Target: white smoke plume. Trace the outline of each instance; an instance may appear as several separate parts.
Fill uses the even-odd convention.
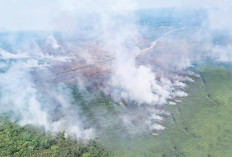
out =
[[[57,84],[46,82],[45,78],[53,74],[49,71],[48,67],[61,62],[69,62],[71,58],[67,56],[45,54],[40,50],[38,45],[34,45],[28,49],[15,50],[14,53],[3,50],[0,51],[0,55],[2,63],[0,77],[0,104],[1,112],[7,112],[11,111],[16,117],[20,117],[19,122],[22,125],[32,124],[34,125],[41,126],[48,131],[56,132],[64,130],[69,134],[79,138],[88,139],[94,137],[93,129],[84,129],[78,117],[79,109],[73,106],[71,97],[68,88],[61,84]],[[55,49],[58,47],[54,47],[54,41],[57,46],[57,43],[52,39],[53,41],[50,45]],[[53,121],[57,114],[62,114],[62,116]],[[37,77],[35,71],[39,72],[40,77]],[[51,40],[51,36],[47,36],[48,40]],[[46,73],[42,72],[46,70]]]
[[[120,0],[114,1],[98,0],[94,1],[86,0],[57,0],[50,2],[43,0],[30,1],[26,0],[19,1],[13,0],[6,1],[0,0],[0,28],[2,33],[0,43],[0,66],[1,70],[0,77],[0,106],[3,111],[12,111],[23,118],[19,121],[22,125],[31,124],[42,125],[46,130],[55,131],[63,129],[79,138],[88,138],[93,137],[93,129],[84,127],[80,119],[79,114],[81,109],[72,105],[72,99],[69,95],[69,90],[61,83],[54,81],[58,76],[53,73],[52,69],[58,67],[58,72],[65,70],[69,72],[78,73],[75,69],[82,69],[79,67],[97,67],[105,62],[109,64],[103,67],[103,73],[109,69],[108,79],[103,79],[105,87],[99,88],[119,103],[129,104],[135,101],[137,106],[143,106],[148,113],[144,123],[148,125],[151,131],[165,129],[160,123],[164,120],[159,114],[168,114],[164,110],[156,108],[166,104],[174,105],[180,101],[174,99],[189,95],[184,92],[187,81],[194,81],[188,76],[192,74],[187,69],[205,58],[228,62],[232,61],[231,50],[231,30],[232,22],[230,18],[231,12],[231,2],[227,0],[213,2],[208,0],[201,1],[165,0],[161,2],[157,0]],[[166,18],[171,15],[180,21],[157,27],[155,21],[157,17]],[[132,124],[133,116],[125,114],[118,117],[127,124]],[[57,108],[62,111],[62,119],[52,120],[51,113],[55,114]],[[79,83],[85,87],[82,78],[75,75]],[[68,80],[69,73],[60,74],[64,79]],[[27,35],[28,31],[35,31],[38,35]],[[56,38],[56,32],[62,32],[60,36]],[[83,66],[71,66],[76,62]],[[221,44],[219,38],[227,39]],[[9,35],[3,35],[6,31]],[[53,77],[53,81],[48,80]]]

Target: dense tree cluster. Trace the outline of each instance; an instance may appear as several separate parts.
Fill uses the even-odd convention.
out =
[[[24,127],[20,126],[15,122],[10,121],[7,116],[0,116],[0,156],[4,157],[11,156],[24,156],[37,157],[41,156],[46,157],[107,157],[112,155],[101,146],[96,140],[92,140],[85,142],[80,140],[76,140],[70,137],[65,137],[64,132],[60,132],[56,135],[53,135],[42,130],[36,127],[29,125]]]

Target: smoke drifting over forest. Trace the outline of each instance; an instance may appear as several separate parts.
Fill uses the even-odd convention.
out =
[[[135,115],[128,112],[115,116],[128,127],[135,129],[132,121],[140,116],[144,119],[138,127],[147,127],[152,131],[158,131],[164,129],[162,125],[163,115],[170,115],[161,106],[166,105],[174,105],[180,101],[182,96],[189,96],[184,90],[188,81],[193,81],[190,76],[195,75],[189,68],[205,60],[210,59],[220,62],[231,62],[232,58],[231,32],[232,24],[230,17],[232,10],[230,1],[183,1],[179,0],[158,2],[153,0],[120,0],[113,2],[102,0],[91,1],[71,0],[59,0],[51,2],[46,1],[12,0],[6,1],[0,0],[0,27],[1,31],[0,38],[0,111],[5,112],[11,112],[18,118],[21,125],[33,124],[42,126],[47,130],[54,132],[62,130],[77,137],[86,139],[96,136],[95,128],[85,124],[87,118],[83,114],[83,110],[73,97],[68,84],[78,86],[83,93],[89,93],[88,89],[92,88],[98,93],[103,93],[113,99],[116,103],[129,108],[142,106]],[[96,119],[105,126],[103,117],[95,115]]]

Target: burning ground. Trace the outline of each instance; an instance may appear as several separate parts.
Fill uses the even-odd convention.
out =
[[[150,69],[142,65],[143,61],[142,56],[137,56],[136,62],[141,62],[137,65],[131,61],[126,64],[117,60],[116,56],[107,54],[95,41],[89,42],[84,42],[76,47],[72,47],[72,52],[60,41],[67,41],[45,34],[39,36],[35,34],[24,37],[26,44],[20,45],[17,49],[7,50],[7,44],[3,45],[3,49],[1,50],[2,60],[2,85],[3,94],[1,98],[2,103],[9,107],[5,107],[4,111],[12,111],[21,118],[21,124],[36,124],[41,125],[47,130],[56,131],[63,129],[72,131],[77,137],[94,136],[93,129],[88,126],[79,129],[82,122],[76,122],[79,124],[72,124],[72,122],[81,119],[77,114],[82,111],[76,104],[79,100],[73,100],[70,92],[73,91],[67,85],[75,86],[86,95],[84,101],[93,101],[90,95],[94,93],[102,94],[113,100],[114,104],[121,110],[125,109],[124,113],[118,114],[115,118],[124,123],[126,127],[130,126],[137,127],[141,130],[141,124],[145,131],[147,126],[152,131],[158,131],[165,128],[159,123],[163,120],[162,114],[169,115],[163,109],[162,105],[172,100],[174,104],[174,99],[188,95],[181,90],[186,86],[182,81],[191,80],[188,76],[188,72],[172,72],[171,77],[166,74],[158,73],[158,76],[153,75],[155,66]],[[16,40],[19,34],[10,35]],[[18,97],[20,98],[12,100],[9,96]],[[3,35],[2,41],[7,40],[9,33],[5,39]],[[133,115],[130,110],[138,113]],[[90,135],[85,135],[85,129]],[[23,46],[29,46],[26,50]],[[130,74],[125,68],[129,68]],[[125,67],[120,70],[121,66]],[[123,76],[127,73],[127,77]],[[30,45],[27,40],[30,40]],[[155,93],[150,90],[155,90]],[[44,40],[47,42],[40,42]],[[164,75],[168,78],[163,77]]]
[[[64,23],[56,25],[58,30],[36,31],[8,31],[0,33],[0,108],[3,113],[11,113],[12,120],[16,120],[22,126],[29,125],[35,125],[55,134],[61,130],[65,131],[66,136],[70,135],[77,139],[85,139],[98,138],[111,149],[120,150],[127,149],[129,154],[142,145],[149,149],[154,146],[151,141],[144,145],[144,139],[160,140],[179,123],[184,120],[179,116],[185,117],[189,110],[185,111],[180,106],[184,104],[191,108],[186,102],[192,103],[198,94],[195,90],[200,87],[202,95],[198,98],[211,104],[215,102],[210,93],[205,100],[205,96],[207,92],[206,87],[210,81],[214,82],[217,80],[206,80],[203,73],[207,73],[207,69],[202,71],[197,68],[206,63],[223,64],[231,62],[231,31],[223,27],[214,29],[216,23],[212,23],[212,19],[216,18],[208,7],[187,9],[183,8],[143,9],[139,8],[134,1],[126,1],[130,7],[126,8],[121,6],[108,4],[100,6],[99,4],[91,10],[86,10],[86,6],[73,8],[68,5],[63,8],[57,22],[63,19],[67,20],[67,27]],[[175,144],[172,148],[168,148],[162,155],[175,153],[181,155],[187,153],[180,150]],[[181,123],[182,133],[191,134],[197,139],[198,132],[192,133],[189,127]],[[137,143],[132,149],[128,148],[131,142]],[[108,141],[116,139],[115,146]],[[175,130],[173,135],[167,135],[172,137],[176,134]],[[219,6],[219,11],[224,6]],[[192,123],[189,118],[187,123]],[[194,108],[191,113],[195,113]],[[204,82],[202,87],[201,80]]]

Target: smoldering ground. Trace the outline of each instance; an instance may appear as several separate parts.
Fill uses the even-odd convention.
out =
[[[53,3],[42,1],[30,2],[26,0],[19,5],[17,1],[12,0],[8,2],[1,1],[2,12],[12,18],[7,19],[0,15],[2,23],[1,50],[0,104],[3,112],[11,111],[20,118],[19,123],[23,125],[32,124],[43,126],[47,130],[55,132],[63,129],[79,138],[90,138],[97,134],[95,128],[107,128],[120,126],[130,133],[137,133],[141,131],[151,131],[155,134],[164,128],[162,123],[169,114],[162,105],[175,104],[184,96],[189,95],[185,91],[187,81],[193,81],[190,76],[194,74],[188,68],[209,58],[219,61],[231,61],[231,36],[229,15],[231,8],[218,2],[201,5],[196,1],[192,2],[176,1],[175,3],[167,2],[128,0],[112,2],[102,1],[57,1]],[[73,88],[67,87],[69,82],[81,90],[80,96],[73,97]],[[94,102],[103,92],[108,98]],[[104,108],[105,99],[112,108]],[[83,101],[88,103],[88,107],[83,107]],[[9,6],[10,13],[3,6]],[[19,8],[25,11],[19,13]],[[17,26],[14,20],[8,19],[17,19]],[[113,102],[107,99],[112,98]],[[220,19],[219,23],[215,22]]]

